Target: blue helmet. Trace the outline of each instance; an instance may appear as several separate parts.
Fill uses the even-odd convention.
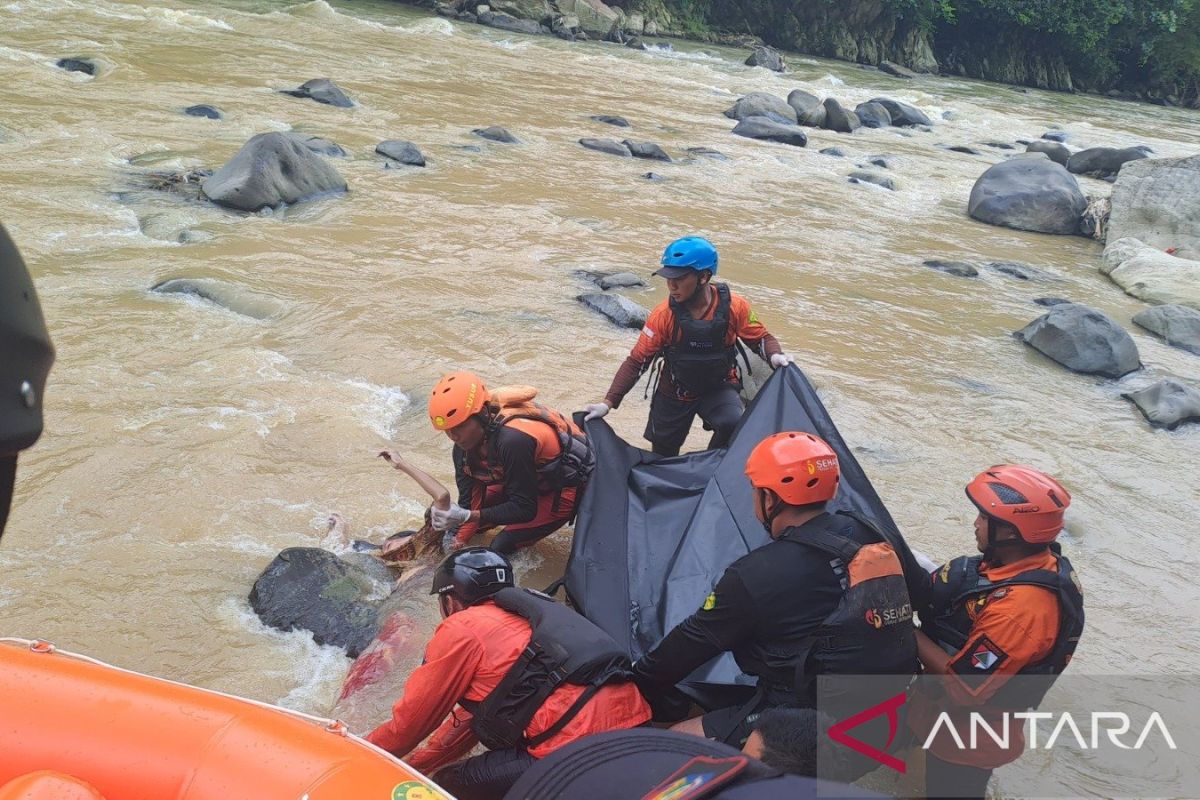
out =
[[[673,241],[664,251],[661,262],[662,267],[654,273],[665,278],[676,278],[684,276],[690,271],[700,271],[707,270],[716,275],[718,267],[718,254],[714,245],[704,237],[688,236]]]

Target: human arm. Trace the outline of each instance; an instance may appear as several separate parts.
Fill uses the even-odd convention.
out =
[[[453,711],[443,723],[429,738],[424,745],[411,753],[405,761],[413,768],[425,774],[431,774],[442,767],[458,760],[467,754],[479,742],[470,725],[471,715],[463,709]]]
[[[412,672],[405,684],[404,693],[393,706],[391,718],[365,737],[368,741],[402,758],[439,726],[457,702],[465,696],[483,658],[483,647],[464,624],[450,625],[444,622],[435,632],[427,648],[424,662]]]
[[[734,334],[758,353],[774,367],[782,366],[782,363],[793,363],[789,361],[781,361],[775,356],[782,356],[786,359],[791,359],[782,350],[781,346],[777,340],[760,321],[748,301],[738,295],[731,301],[732,321],[735,327]]]
[[[618,408],[625,396],[634,386],[653,361],[669,343],[668,339],[673,328],[673,318],[665,303],[654,309],[647,319],[631,352],[621,364],[604,398],[604,403],[613,409]]]
[[[378,455],[386,461],[394,468],[404,473],[414,480],[432,498],[434,507],[447,510],[451,504],[451,495],[445,486],[430,475],[409,462],[396,450],[383,450]]]

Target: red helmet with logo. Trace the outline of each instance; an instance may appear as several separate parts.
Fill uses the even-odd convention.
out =
[[[823,439],[809,433],[792,431],[773,434],[762,441],[753,449],[746,463],[746,474],[754,488],[770,489],[788,504],[799,506],[830,501],[836,494],[840,473],[837,455]]]
[[[1064,512],[1072,500],[1069,493],[1057,480],[1042,472],[1026,465],[996,465],[980,473],[966,486],[966,494],[982,514],[994,520],[1014,526],[1023,541],[1032,544],[1047,544],[1054,540],[1063,527]]]
[[[434,427],[441,432],[455,427],[483,409],[490,396],[486,387],[478,376],[470,372],[461,371],[445,374],[432,390],[428,408],[429,416]]]

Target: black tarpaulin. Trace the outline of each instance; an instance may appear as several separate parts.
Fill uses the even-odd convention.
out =
[[[790,366],[771,375],[745,413],[727,450],[712,450],[664,458],[626,443],[602,419],[586,422],[586,430],[596,450],[598,465],[580,505],[565,584],[575,607],[626,647],[635,660],[650,649],[675,625],[699,608],[729,563],[769,541],[766,532],[753,513],[751,488],[743,470],[752,448],[770,434],[791,429],[813,433],[826,440],[838,454],[842,474],[840,488],[830,510],[854,510],[877,521],[888,532],[895,531],[894,522],[841,437],[811,384],[798,367]],[[693,673],[687,685],[750,683],[727,653]]]

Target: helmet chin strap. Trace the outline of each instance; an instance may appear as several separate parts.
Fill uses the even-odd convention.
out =
[[[707,302],[707,289],[710,283],[700,280],[695,291],[685,304],[688,305],[697,300],[700,296],[703,291]]]
[[[767,500],[768,492],[763,490],[759,500],[761,515],[763,517],[762,524],[769,537],[774,538],[773,527],[774,519],[782,512],[784,505],[782,501],[777,503],[773,509],[768,510],[767,505]]]
[[[996,554],[999,549],[1024,544],[1024,540],[1020,538],[1019,534],[1014,538],[1001,541],[997,540],[999,526],[996,521],[992,516],[985,514],[987,521],[987,546],[984,552],[985,558],[990,560],[992,556]]]

